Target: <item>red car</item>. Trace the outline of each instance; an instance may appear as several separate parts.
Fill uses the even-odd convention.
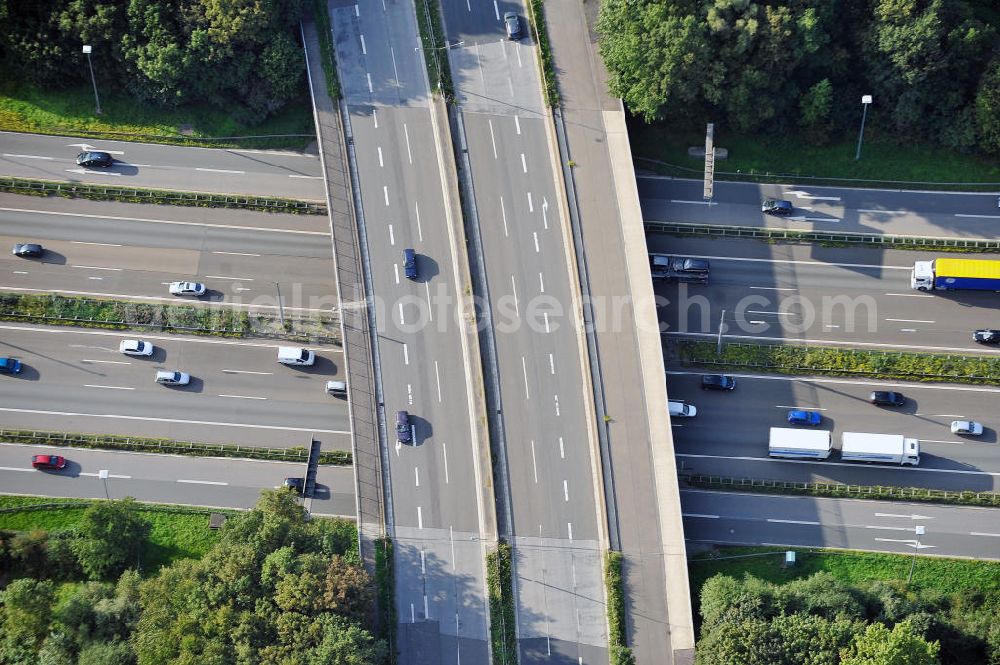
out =
[[[66,466],[66,460],[63,456],[49,455],[34,455],[32,458],[32,466],[37,469],[60,470]]]

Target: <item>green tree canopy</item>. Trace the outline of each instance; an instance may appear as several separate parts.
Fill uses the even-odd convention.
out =
[[[138,565],[142,546],[149,533],[151,526],[139,514],[136,502],[130,498],[95,503],[88,507],[78,528],[78,537],[73,543],[73,549],[82,568],[91,579],[97,580],[117,578],[126,568]]]

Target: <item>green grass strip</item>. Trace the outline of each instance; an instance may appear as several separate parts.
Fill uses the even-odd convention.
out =
[[[725,344],[721,354],[716,354],[716,342],[700,342],[683,340],[678,343],[679,356],[685,365],[725,369],[740,369],[792,375],[811,374],[846,376],[860,376],[928,382],[947,382],[1000,385],[1000,358],[989,356],[914,353],[795,345],[746,344],[742,343]]]
[[[68,198],[78,198],[94,200],[196,207],[224,208],[283,213],[326,215],[326,205],[305,201],[272,197],[257,197],[138,188],[115,187],[12,177],[2,177],[0,181],[0,191],[24,195],[49,196],[53,195]]]
[[[45,431],[0,429],[1,443],[15,443],[33,445],[47,445],[80,448],[172,454],[179,454],[197,457],[225,457],[297,462],[306,462],[310,453],[305,447],[273,448],[232,444],[217,444],[182,441],[171,439]],[[319,456],[319,465],[350,465],[352,461],[351,453],[347,451],[322,451]]]
[[[322,60],[322,66],[325,76],[330,99],[337,100],[341,97],[341,91],[336,66],[335,50],[333,46],[330,20],[326,0],[314,0],[314,17],[318,34]]]
[[[622,575],[622,569],[623,555],[619,552],[610,551],[605,556],[605,581],[608,607],[609,637],[609,656],[611,665],[634,665],[635,661],[631,649],[626,646],[627,642],[624,593]]]
[[[512,550],[509,544],[501,541],[495,551],[490,552],[486,555],[487,573],[490,613],[490,636],[493,659],[494,663],[516,664],[518,662],[515,611],[513,600],[512,568],[511,563]]]
[[[546,99],[549,106],[554,108],[560,104],[560,95],[555,70],[553,56],[545,22],[545,15],[543,0],[530,0],[531,20],[532,33],[540,49],[542,74]]]
[[[387,642],[389,646],[389,664],[393,665],[397,662],[396,643],[396,635],[397,619],[395,601],[395,593],[393,551],[393,544],[390,538],[380,538],[375,541],[375,577],[377,593],[378,613],[378,629],[380,634]]]
[[[421,49],[423,53],[430,83],[433,89],[442,94],[447,101],[454,100],[454,89],[447,52],[448,46],[441,18],[441,12],[438,0],[417,0],[416,9],[417,20],[421,38]]]
[[[992,492],[954,491],[925,488],[882,486],[850,485],[834,483],[811,483],[717,476],[701,474],[686,474],[683,479],[689,486],[733,492],[748,492],[753,493],[893,501],[918,502],[958,505],[1000,507],[1000,494]]]

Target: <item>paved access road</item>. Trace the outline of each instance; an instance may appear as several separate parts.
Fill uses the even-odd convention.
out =
[[[571,247],[567,246],[558,207],[557,187],[546,131],[536,53],[522,6],[454,1],[442,3],[448,42],[463,44],[448,50],[467,144],[486,273],[496,345],[504,437],[509,466],[519,647],[522,663],[561,661],[595,663],[607,661],[606,615],[601,568],[600,510],[595,501],[594,472],[584,400],[588,383],[584,377],[572,299]],[[507,40],[501,18],[505,9],[519,12],[526,37],[520,43]]]
[[[671,399],[680,399],[697,406],[697,417],[671,419],[678,455],[687,471],[741,477],[774,478],[783,471],[771,471],[791,465],[814,480],[856,484],[917,486],[953,489],[996,491],[1000,484],[1000,448],[997,444],[1000,425],[996,409],[1000,388],[968,385],[879,382],[837,377],[800,377],[759,375],[735,373],[738,385],[733,392],[700,391],[700,372],[669,369],[666,377]],[[918,468],[840,462],[838,453],[822,463],[768,459],[767,446],[770,427],[787,427],[786,414],[792,408],[819,411],[824,419],[819,428],[833,432],[834,448],[840,449],[840,435],[845,431],[900,434],[921,440],[921,462]],[[908,400],[899,408],[877,407],[866,402],[871,390],[900,390]],[[952,420],[974,419],[984,424],[984,435],[977,437],[952,435],[949,427]]]
[[[469,410],[469,383],[462,348],[462,332],[456,322],[457,276],[449,238],[448,212],[429,105],[429,92],[412,3],[366,1],[330,3],[337,59],[347,108],[361,202],[360,218],[374,298],[385,304],[376,311],[378,364],[383,391],[382,413],[388,468],[387,518],[395,546],[397,645],[400,663],[484,663],[488,661],[488,610],[485,592],[485,548],[481,516],[494,508],[480,501],[478,468],[475,429]],[[414,445],[396,445],[396,411],[408,410],[415,435]],[[402,249],[415,249],[418,279],[408,281],[403,274]]]
[[[277,283],[281,289],[283,307],[290,312],[320,312],[336,304],[328,220],[321,216],[272,215],[265,213],[244,212],[236,219],[229,210],[206,218],[204,211],[184,207],[130,206],[121,209],[105,203],[40,199],[6,195],[0,208],[0,247],[10,247],[16,242],[38,242],[45,248],[45,255],[36,259],[19,258],[6,251],[0,253],[0,289],[27,292],[54,292],[95,297],[114,297],[189,304],[210,302],[273,311],[277,309]],[[209,291],[202,298],[182,298],[169,295],[167,283],[184,280],[204,282]]]
[[[267,340],[238,340],[70,328],[51,328],[0,322],[0,355],[20,358],[24,368],[21,374],[0,376],[0,419],[6,428],[16,428],[167,437],[182,440],[282,447],[307,444],[314,436],[330,448],[350,449],[347,403],[325,394],[325,382],[341,373],[341,349],[334,347],[313,346],[318,359],[313,367],[290,367],[276,363],[278,342]],[[127,357],[118,351],[120,340],[135,337],[151,342],[156,347],[151,357]],[[156,370],[180,370],[192,375],[189,386],[166,387],[153,382]]]
[[[641,176],[637,178],[644,220],[832,231],[875,233],[916,236],[995,239],[1000,210],[997,193],[979,193],[842,188],[792,185],[769,185],[716,181],[711,206],[702,199],[703,185],[701,180],[681,180],[651,176]],[[761,201],[770,198],[790,199],[795,209],[787,219],[760,212]]]
[[[293,151],[211,149],[114,141],[99,139],[0,132],[0,175],[118,187],[147,187],[183,191],[282,197],[315,201],[323,201],[324,193],[318,158],[315,154]],[[75,165],[76,155],[85,149],[110,152],[117,162],[109,168],[85,168]]]
[[[284,477],[304,476],[305,463],[299,464],[228,458],[193,457],[12,444],[0,445],[0,485],[5,493],[74,498],[119,498],[130,496],[145,502],[246,509],[255,505],[262,490],[280,486]],[[315,495],[307,501],[311,513],[317,515],[353,517],[355,511],[353,477],[351,467],[319,466]],[[67,467],[60,471],[44,471],[31,468],[31,456],[37,454],[59,454],[67,459]],[[99,470],[108,470],[107,487],[98,476]]]
[[[827,547],[909,554],[913,553],[995,560],[1000,560],[1000,513],[996,509],[880,501],[778,496],[682,490],[681,495],[686,539],[690,541],[740,545],[778,545],[794,547]],[[916,534],[916,526],[924,526],[924,535]]]
[[[647,235],[649,251],[708,258],[711,263],[711,281],[709,286],[668,284],[659,280],[653,281],[656,295],[665,299],[658,313],[668,335],[717,334],[720,319],[725,309],[725,336],[732,341],[770,341],[788,339],[824,344],[847,344],[893,350],[918,349],[932,351],[997,353],[997,349],[973,343],[971,336],[973,329],[1000,326],[1000,295],[990,292],[921,293],[909,288],[909,272],[915,260],[937,256],[926,253],[860,248],[827,248],[798,245],[771,245],[755,242],[673,238],[657,234]]]

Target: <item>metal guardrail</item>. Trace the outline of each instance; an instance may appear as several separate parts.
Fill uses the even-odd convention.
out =
[[[835,483],[811,483],[717,476],[705,474],[683,474],[683,478],[688,484],[703,487],[719,487],[733,491],[763,492],[770,493],[806,493],[816,495],[884,500],[901,500],[1000,506],[1000,492],[953,491],[924,488],[863,485],[855,485]]]
[[[681,235],[712,237],[747,238],[769,240],[807,241],[824,243],[840,243],[884,247],[920,248],[959,251],[981,251],[1000,250],[1000,240],[947,238],[844,232],[828,232],[725,225],[718,225],[646,220],[644,224],[647,232]]]
[[[233,208],[250,208],[277,211],[287,211],[308,214],[326,215],[326,205],[294,200],[264,197],[253,197],[161,190],[112,187],[19,178],[6,177],[0,179],[0,191],[41,195],[51,194],[72,197],[98,196],[105,198],[129,198],[144,202],[173,205],[204,205]]]

